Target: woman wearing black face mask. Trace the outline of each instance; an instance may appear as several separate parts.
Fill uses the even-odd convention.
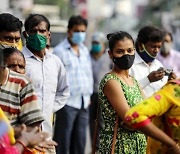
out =
[[[124,120],[125,114],[129,107],[134,105],[138,102],[142,100],[142,94],[137,82],[134,78],[129,75],[129,69],[132,65],[134,60],[135,52],[134,46],[134,42],[132,38],[128,33],[122,31],[112,34],[108,34],[107,37],[109,41],[109,55],[112,60],[114,65],[111,71],[105,75],[100,84],[99,93],[100,105],[105,125],[104,129],[100,132],[100,143],[99,152],[102,153],[118,153],[116,154],[123,153],[127,154],[130,153],[137,153],[146,154],[146,139],[144,135],[133,129],[129,127],[123,122]],[[112,141],[115,140],[115,142]]]

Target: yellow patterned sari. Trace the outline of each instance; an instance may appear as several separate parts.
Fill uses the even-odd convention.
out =
[[[146,125],[151,121],[151,119],[154,124],[168,135],[174,140],[180,143],[180,79],[175,79],[177,80],[172,80],[167,83],[162,89],[157,92],[152,96],[146,99],[137,105],[133,107],[126,113],[126,117],[125,118],[128,123],[135,128],[141,127]],[[166,146],[159,142],[149,137],[148,136],[147,149],[147,154],[166,154],[167,150]]]

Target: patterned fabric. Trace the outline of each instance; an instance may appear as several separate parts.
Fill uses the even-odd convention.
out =
[[[126,113],[126,118],[125,116],[126,121],[136,128],[141,127],[147,125],[150,121],[151,118],[154,117],[153,118],[152,122],[158,127],[171,137],[171,138],[180,143],[180,79],[176,79],[178,80],[173,80],[168,82],[164,87],[152,96],[146,99],[137,105],[132,108]],[[148,138],[148,154],[153,154],[166,153],[166,146],[155,140],[151,138]]]
[[[76,108],[81,109],[82,99],[83,96],[84,106],[86,108],[87,108],[90,102],[90,97],[93,91],[93,81],[92,68],[90,55],[88,50],[86,46],[83,44],[78,45],[79,49],[79,56],[75,54],[74,50],[73,49],[67,39],[64,40],[64,41],[55,47],[53,53],[59,57],[62,61],[67,71],[67,74],[70,87],[70,96],[68,100],[67,101],[66,105]]]
[[[106,74],[102,80],[100,84],[99,95],[100,102],[100,106],[102,111],[102,115],[105,123],[105,128],[101,131],[100,136],[100,145],[99,149],[100,153],[105,154],[110,154],[112,145],[112,141],[113,137],[115,123],[116,117],[116,113],[112,107],[106,96],[104,95],[103,90],[104,87],[106,83],[110,80],[117,80],[121,85],[128,104],[130,107],[135,105],[138,102],[142,100],[142,98],[140,90],[136,80],[134,78],[134,86],[131,87],[124,83],[116,76],[112,74]],[[118,131],[116,140],[115,153],[118,154],[145,154],[146,152],[146,139],[144,135],[135,131],[130,131],[126,129],[119,125],[118,127]]]
[[[23,75],[9,70],[8,78],[5,84],[0,87],[0,106],[13,126],[20,124],[24,124],[29,125],[38,122],[43,121],[42,113],[41,113],[38,102],[37,101],[37,97],[35,94],[32,84],[29,80],[28,78]]]

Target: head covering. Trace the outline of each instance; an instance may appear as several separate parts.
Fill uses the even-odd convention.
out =
[[[92,37],[92,42],[100,42],[98,43],[102,42],[105,42],[106,37],[105,36],[102,32],[97,32],[93,34]]]

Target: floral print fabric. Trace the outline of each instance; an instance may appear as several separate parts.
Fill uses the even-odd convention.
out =
[[[100,133],[100,142],[99,153],[102,154],[110,154],[111,152],[112,142],[116,117],[116,113],[109,102],[107,98],[103,93],[103,89],[106,83],[111,79],[116,80],[121,84],[123,90],[129,106],[133,106],[135,105],[142,100],[142,98],[140,90],[136,80],[134,78],[134,85],[135,86],[131,87],[124,83],[116,76],[112,74],[106,74],[102,80],[100,84],[99,95],[100,107],[102,111],[102,115],[104,120],[105,125],[103,130]],[[117,139],[116,137],[115,153],[118,154],[145,154],[146,152],[146,139],[144,135],[136,131],[130,131],[124,128],[120,125],[118,126]]]
[[[180,79],[176,79],[178,80],[173,80],[168,82],[164,87],[152,96],[144,100],[140,103],[137,105],[133,107],[126,113],[126,118],[125,116],[126,121],[134,127],[137,128],[146,125],[152,120],[153,123],[167,134],[176,141],[180,143]],[[166,146],[155,140],[149,137],[148,140],[148,149],[147,147],[148,154],[155,154],[166,153]]]

